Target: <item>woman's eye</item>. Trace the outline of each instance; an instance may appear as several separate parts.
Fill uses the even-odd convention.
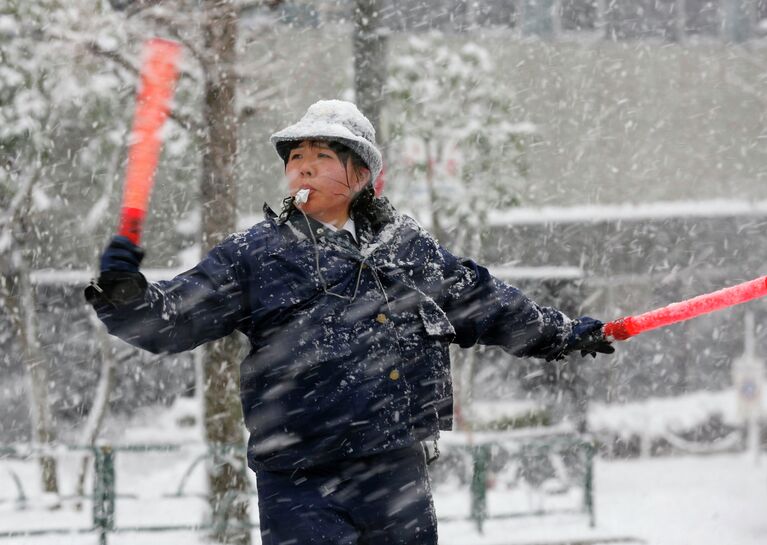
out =
[[[320,153],[319,152],[318,157],[325,158],[330,158],[332,157],[328,154],[324,153]]]
[[[289,160],[299,159],[301,157],[300,154],[295,154],[291,156],[290,156]]]

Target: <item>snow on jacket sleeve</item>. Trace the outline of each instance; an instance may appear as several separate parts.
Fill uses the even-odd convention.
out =
[[[237,271],[231,239],[216,247],[196,266],[170,280],[150,284],[143,301],[119,306],[100,304],[95,307],[99,317],[105,324],[110,333],[137,347],[156,353],[175,353],[191,349],[206,342],[221,338],[233,332],[247,315]]]
[[[440,252],[445,268],[445,281],[442,306],[456,332],[454,342],[465,348],[478,344],[500,346],[513,355],[520,357],[548,357],[560,353],[572,328],[571,320],[558,309],[540,306],[516,288],[505,283],[492,276],[487,269],[468,259],[460,259],[440,247]]]

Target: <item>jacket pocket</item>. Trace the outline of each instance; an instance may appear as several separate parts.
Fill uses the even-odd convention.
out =
[[[444,311],[432,300],[424,300],[419,305],[419,313],[426,331],[427,335],[434,337],[445,338],[451,338],[455,336],[455,330]]]

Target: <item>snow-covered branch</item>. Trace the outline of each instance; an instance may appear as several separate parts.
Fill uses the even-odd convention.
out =
[[[138,77],[139,70],[132,62],[116,51],[103,48],[96,41],[84,41],[79,44],[94,55],[106,58],[125,69]],[[202,129],[202,124],[190,115],[175,111],[170,111],[168,116],[182,128],[196,132]],[[188,72],[182,72],[179,78],[185,78],[194,79]]]
[[[202,64],[206,63],[205,55],[197,47],[193,42],[188,39],[184,30],[180,25],[178,19],[164,13],[153,11],[144,15],[143,18],[147,20],[155,23],[161,26],[169,32],[173,38],[183,44],[196,60]]]
[[[39,172],[33,170],[29,175],[22,178],[13,196],[10,200],[8,207],[4,210],[0,216],[0,229],[8,227],[14,223],[24,203],[28,202],[33,188],[39,177]],[[0,247],[0,254],[5,249]]]

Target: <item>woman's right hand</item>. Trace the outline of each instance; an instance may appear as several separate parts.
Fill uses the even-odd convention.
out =
[[[97,281],[91,283],[85,290],[85,299],[93,305],[100,303],[108,303],[116,306],[129,303],[143,297],[148,284],[144,276],[139,271],[139,266],[144,256],[144,251],[124,236],[115,236],[102,254],[100,262],[100,275]]]

